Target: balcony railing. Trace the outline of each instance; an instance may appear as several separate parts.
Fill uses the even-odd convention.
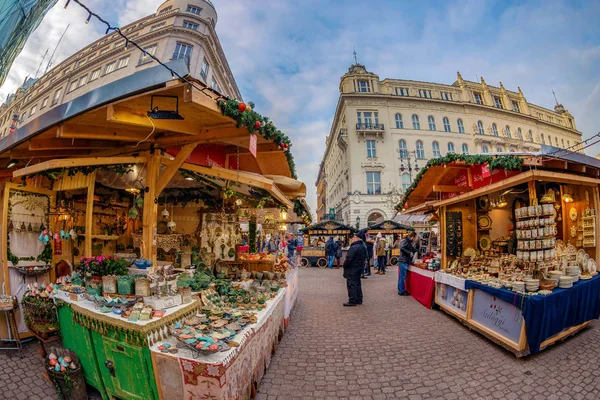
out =
[[[384,131],[384,126],[383,124],[363,123],[357,123],[356,126],[357,131]]]

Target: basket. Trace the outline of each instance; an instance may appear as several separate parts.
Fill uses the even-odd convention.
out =
[[[52,299],[39,297],[24,296],[21,302],[25,322],[28,329],[38,336],[44,339],[47,339],[51,333],[59,330],[58,320],[56,307]]]
[[[131,276],[119,276],[117,280],[117,283],[118,293],[122,295],[127,295],[134,294],[135,288],[135,282],[133,277]]]
[[[46,357],[45,364],[46,369],[48,372],[48,376],[55,386],[60,397],[61,398],[67,400],[87,400],[87,389],[80,362],[76,354],[69,349],[61,348],[49,348],[49,354],[54,354],[58,357],[56,358],[69,356],[78,368],[74,369],[67,368],[65,372],[55,371],[49,363],[49,356]]]

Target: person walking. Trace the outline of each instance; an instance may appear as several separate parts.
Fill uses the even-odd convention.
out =
[[[377,236],[376,247],[377,262],[377,266],[378,270],[377,270],[376,274],[381,274],[379,275],[385,274],[386,254],[386,241],[384,237],[383,237],[380,232]]]
[[[364,279],[366,277],[371,275],[371,260],[373,259],[374,249],[374,244],[375,244],[373,239],[367,232],[366,235],[363,231],[363,234],[365,238],[364,242],[365,242],[367,250],[367,257],[365,267],[365,272],[363,278]]]
[[[368,254],[364,246],[365,233],[360,231],[352,237],[351,244],[346,257],[343,267],[343,276],[347,281],[348,302],[344,303],[343,306],[348,307],[352,307],[363,304],[363,296],[361,284],[361,277]]]
[[[409,265],[412,263],[413,256],[417,251],[413,245],[414,238],[416,237],[416,233],[412,230],[402,241],[400,245],[400,253],[398,265],[399,272],[398,285],[398,295],[405,296],[409,295],[405,288],[405,282]]]
[[[341,265],[341,261],[343,244],[341,240],[338,237],[338,239],[336,242],[337,246],[335,255],[336,261],[336,269],[339,269]]]
[[[337,245],[334,241],[333,237],[330,237],[326,243],[325,248],[325,253],[327,257],[328,263],[328,269],[332,269],[335,256],[337,248]]]
[[[291,259],[294,255],[295,251],[296,251],[297,243],[296,239],[291,235],[290,235],[287,243],[288,257],[289,258]]]

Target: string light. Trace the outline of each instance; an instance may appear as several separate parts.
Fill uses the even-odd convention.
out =
[[[209,93],[205,92],[208,88],[207,86],[203,87],[199,87],[185,77],[181,75],[171,68],[162,62],[156,57],[146,51],[134,41],[130,39],[117,27],[112,26],[112,25],[93,11],[79,0],[72,0],[90,14],[89,15],[85,23],[87,24],[93,16],[101,22],[107,27],[106,34],[108,34],[111,30],[115,32],[133,46],[142,51],[143,55],[148,57],[155,61],[164,68],[168,70],[171,74],[172,79],[178,78],[198,90],[206,96],[214,100],[222,99],[229,99],[221,94],[215,98]],[[68,5],[70,0],[66,1]]]
[[[65,10],[68,6],[70,2],[70,0],[67,0],[64,6],[64,8]]]
[[[88,17],[85,22],[87,24],[88,24],[92,16],[91,12],[88,16]]]

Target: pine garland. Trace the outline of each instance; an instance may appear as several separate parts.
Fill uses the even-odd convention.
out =
[[[425,167],[420,170],[412,183],[403,194],[403,200],[395,206],[395,210],[398,212],[402,210],[404,201],[415,189],[429,168],[435,166],[446,165],[455,162],[461,162],[467,165],[480,165],[487,164],[490,170],[501,169],[514,171],[517,170],[522,170],[523,164],[523,158],[516,156],[499,156],[479,155],[457,154],[449,154],[443,157],[434,158],[429,160]]]
[[[22,177],[22,185],[26,187],[26,178],[34,178],[38,176],[43,176],[52,181],[59,178],[65,174],[70,177],[74,176],[79,173],[81,173],[86,176],[96,171],[111,172],[115,173],[120,176],[122,176],[132,171],[134,164],[118,164],[114,165],[83,166],[81,166],[66,168],[60,168],[43,171],[37,173]]]
[[[247,104],[251,107],[240,112],[240,103],[232,98],[227,100],[220,100],[218,103],[223,114],[235,120],[237,128],[246,127],[249,132],[259,134],[264,138],[272,141],[278,146],[285,150],[287,160],[293,178],[297,179],[294,160],[290,150],[292,144],[290,140],[285,134],[275,127],[268,117],[265,117],[252,110],[255,105],[251,101]]]

